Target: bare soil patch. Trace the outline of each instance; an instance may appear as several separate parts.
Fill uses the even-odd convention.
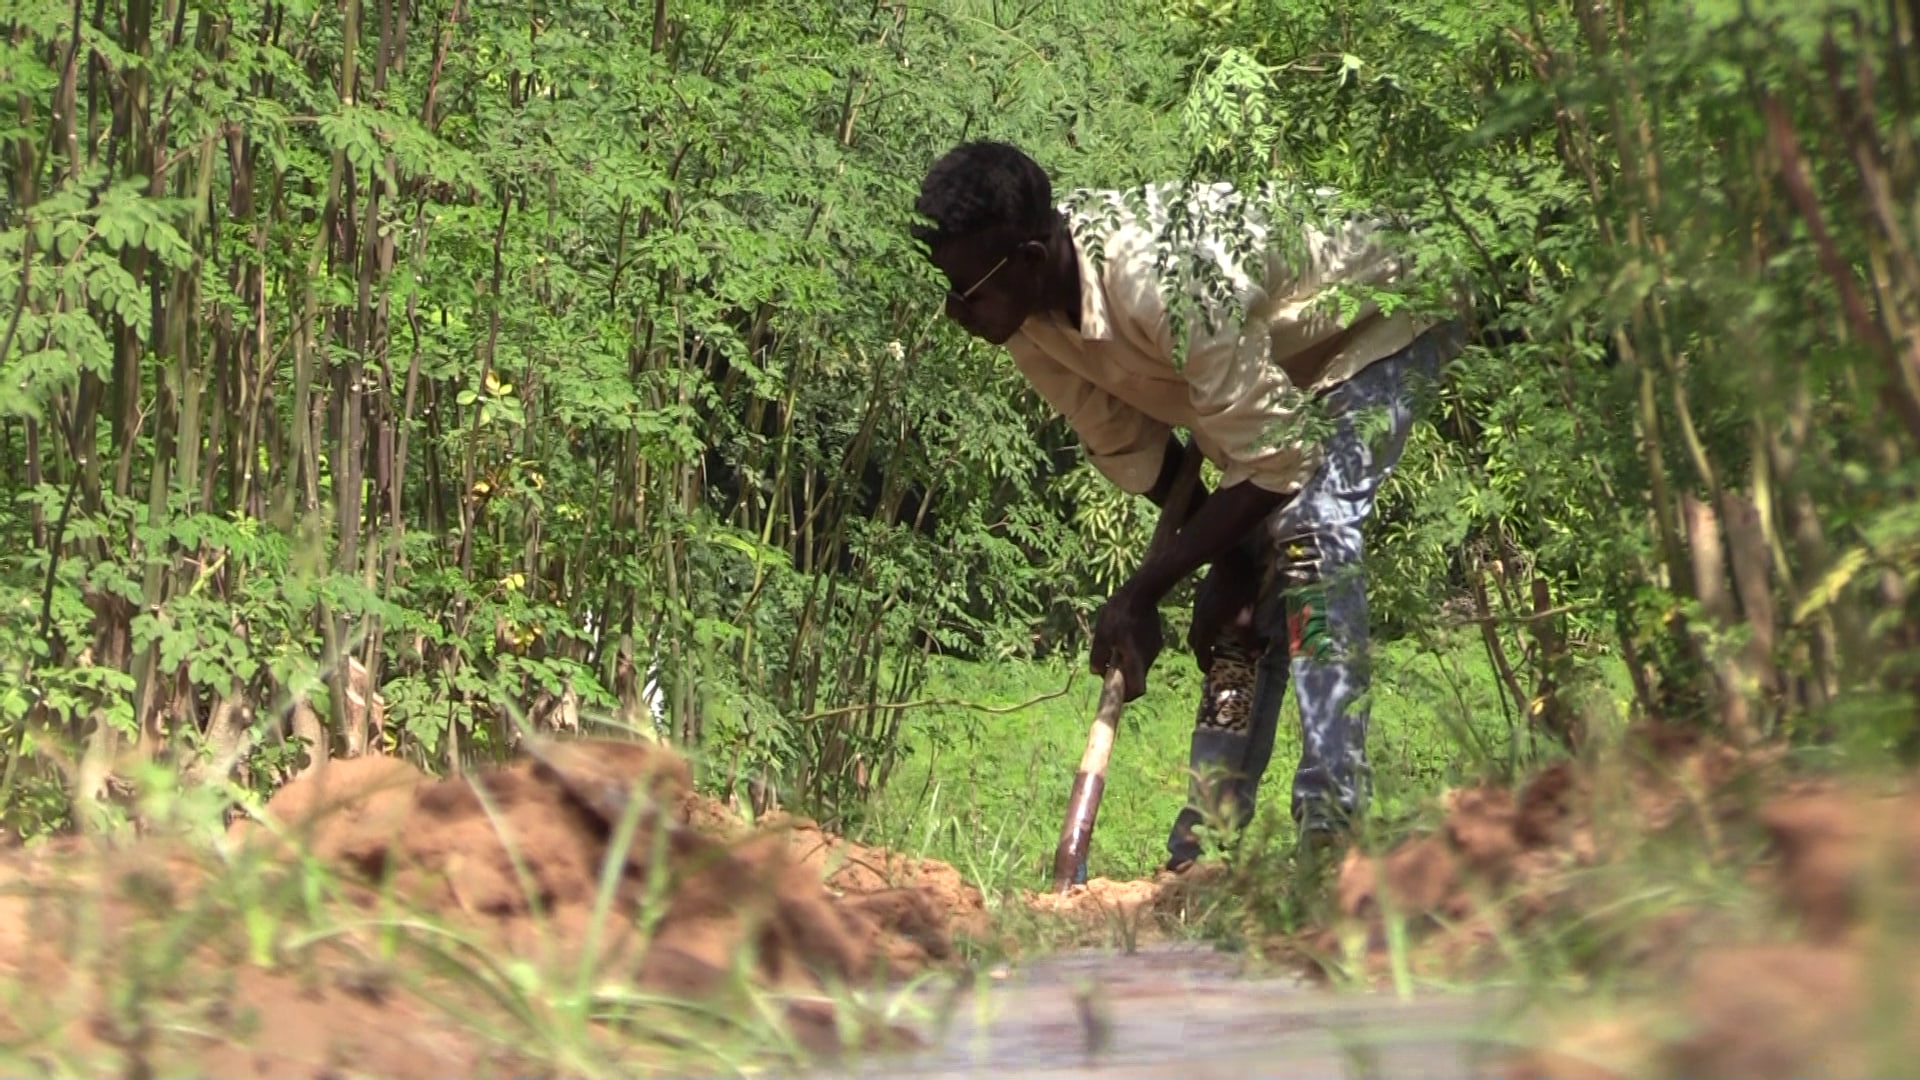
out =
[[[1557,764],[1509,791],[1477,787],[1448,794],[1439,826],[1376,855],[1350,853],[1340,869],[1331,924],[1290,943],[1313,955],[1334,955],[1339,941],[1362,940],[1364,971],[1383,980],[1389,951],[1387,919],[1400,918],[1414,944],[1408,963],[1422,973],[1470,978],[1496,966],[1508,942],[1534,942],[1576,921],[1597,922],[1607,957],[1641,986],[1626,1006],[1558,1023],[1544,1045],[1511,1061],[1508,1077],[1566,1080],[1637,1076],[1695,1080],[1879,1076],[1910,1065],[1920,1047],[1920,789],[1910,780],[1873,792],[1835,780],[1793,778],[1774,749],[1743,751],[1697,733],[1654,727],[1632,731],[1623,753],[1601,764]],[[1628,902],[1649,883],[1633,877],[1662,841],[1701,864],[1744,877],[1747,890],[1738,902],[1682,904],[1637,917]]]
[[[558,1039],[570,1013],[550,1011],[553,997],[578,988],[625,1002],[634,1029],[673,1015],[691,1034],[755,1016],[754,993],[779,995],[785,1034],[808,1053],[834,1053],[850,1017],[832,992],[956,963],[955,936],[984,923],[982,898],[950,868],[851,844],[803,820],[780,819],[749,830],[721,806],[694,793],[685,761],[653,745],[607,741],[540,743],[525,760],[467,777],[435,779],[398,760],[374,756],[337,760],[275,794],[262,821],[236,822],[224,857],[158,836],[121,846],[72,842],[12,854],[0,868],[0,964],[18,998],[0,1025],[27,1056],[63,1055],[135,1074],[190,1069],[218,1077],[520,1075],[542,1055],[513,1049]],[[912,1042],[905,1029],[865,1023],[859,1039],[869,1046]],[[712,1015],[674,1010],[665,1002],[704,1004]],[[609,1005],[591,1011],[597,1023],[618,1010]]]

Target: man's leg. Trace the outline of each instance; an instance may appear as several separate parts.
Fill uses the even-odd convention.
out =
[[[1284,631],[1287,603],[1271,548],[1263,535],[1259,595],[1254,612],[1254,625],[1265,645],[1258,662],[1246,754],[1242,765],[1237,796],[1241,812],[1239,827],[1244,828],[1253,821],[1259,788],[1272,757],[1282,702],[1290,680],[1290,644]]]
[[[1201,845],[1193,830],[1217,814],[1230,813],[1234,826],[1244,828],[1252,819],[1257,789],[1271,750],[1280,703],[1285,691],[1287,673],[1284,657],[1271,649],[1261,654],[1252,643],[1229,633],[1216,643],[1214,659],[1205,680],[1190,742],[1188,800],[1177,817],[1168,840],[1168,868],[1177,868],[1199,857]]]
[[[1202,847],[1192,830],[1232,802],[1232,822],[1241,829],[1252,821],[1258,789],[1271,754],[1277,720],[1288,679],[1284,642],[1269,634],[1261,641],[1229,629],[1216,642],[1213,662],[1203,684],[1190,743],[1188,800],[1177,816],[1168,840],[1168,867],[1176,869],[1198,857]],[[1269,605],[1282,603],[1275,590],[1266,586],[1273,576],[1266,571],[1254,618],[1256,629],[1276,622],[1265,613]],[[1246,551],[1265,569],[1270,566],[1269,542],[1263,532],[1249,538]]]
[[[1369,687],[1369,615],[1362,563],[1364,552],[1362,525],[1371,514],[1377,492],[1399,461],[1415,414],[1416,393],[1435,377],[1455,338],[1433,331],[1397,355],[1375,363],[1327,395],[1327,404],[1337,417],[1336,430],[1324,445],[1324,462],[1297,497],[1271,519],[1278,573],[1288,601],[1285,636],[1302,727],[1302,754],[1293,783],[1292,814],[1304,840],[1313,841],[1342,832],[1364,812],[1371,772],[1365,748],[1371,712],[1363,698]]]

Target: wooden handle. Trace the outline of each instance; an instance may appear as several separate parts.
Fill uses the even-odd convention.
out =
[[[1106,672],[1096,713],[1069,796],[1068,807],[1053,862],[1053,886],[1056,893],[1067,892],[1085,861],[1104,788],[1104,779],[1125,701],[1125,676],[1117,663]],[[1148,550],[1149,557],[1166,549],[1187,519],[1204,458],[1195,444],[1188,444],[1180,470],[1164,505]]]

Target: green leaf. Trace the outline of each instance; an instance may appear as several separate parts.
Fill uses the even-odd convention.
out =
[[[1804,623],[1815,614],[1830,606],[1867,566],[1870,556],[1867,548],[1857,547],[1846,551],[1808,590],[1794,609],[1793,620],[1796,624]]]

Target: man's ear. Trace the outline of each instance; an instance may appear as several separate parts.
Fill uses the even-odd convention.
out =
[[[1015,249],[1015,256],[1030,267],[1035,267],[1043,265],[1048,261],[1048,249],[1046,243],[1040,240],[1026,240]]]

